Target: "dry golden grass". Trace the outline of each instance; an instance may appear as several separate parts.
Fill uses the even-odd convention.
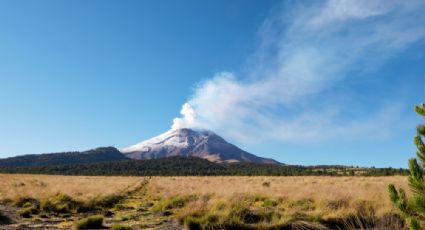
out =
[[[220,176],[218,177],[153,177],[150,183],[150,189],[156,197],[166,197],[190,195],[203,195],[208,194],[213,196],[212,200],[220,200],[226,202],[238,196],[262,196],[270,198],[285,200],[289,203],[309,199],[313,200],[316,206],[315,213],[320,213],[329,216],[343,214],[358,209],[359,205],[366,204],[372,206],[378,215],[389,212],[394,209],[388,197],[387,186],[391,183],[408,190],[406,177],[399,176],[385,177],[321,177],[317,176],[281,177],[232,177]],[[344,206],[335,208],[332,206],[338,206],[340,205]],[[265,182],[269,182],[269,187]]]
[[[160,198],[191,195],[211,195],[214,200],[227,200],[232,199],[236,196],[260,196],[291,201],[310,199],[325,206],[330,203],[341,202],[348,202],[350,206],[354,206],[359,202],[366,202],[373,205],[376,210],[381,213],[390,211],[393,207],[388,198],[387,185],[391,183],[408,190],[406,177],[397,176],[389,177],[322,177],[318,176],[292,177],[249,177],[245,176],[237,177],[232,176],[198,177],[152,177],[149,184],[150,194]],[[141,177],[82,176],[31,175],[9,174],[0,174],[0,198],[8,198],[13,199],[17,197],[28,196],[40,199],[51,197],[59,193],[66,194],[79,199],[89,199],[100,196],[119,193],[136,187],[142,179]]]
[[[134,188],[139,185],[142,179],[141,177],[134,177],[90,176],[67,176],[45,175],[6,174],[0,174],[0,199],[13,199],[20,197],[28,196],[39,199],[48,198],[60,193],[69,195],[72,197],[84,200],[96,197],[119,193],[129,189]]]
[[[299,224],[299,221],[317,225],[317,229],[322,229],[323,224],[330,223],[334,220],[344,223],[351,216],[379,221],[385,219],[386,214],[395,212],[388,195],[387,187],[390,183],[408,190],[407,177],[396,176],[390,177],[348,177],[306,176],[292,177],[232,176],[198,177],[153,177],[148,180],[147,187],[143,187],[143,195],[137,195],[124,202],[126,206],[139,207],[140,196],[145,201],[153,205],[148,211],[154,213],[171,211],[172,216],[186,225],[193,224],[200,224],[207,228],[217,224],[230,227],[236,224],[247,224],[251,227],[262,228],[281,226],[285,224]],[[20,197],[32,197],[38,199],[48,199],[60,193],[68,195],[75,199],[89,201],[93,198],[114,194],[118,194],[137,187],[146,178],[140,177],[69,176],[0,174],[0,200],[8,198],[16,201]],[[395,218],[394,226],[400,226],[400,219]],[[252,217],[259,219],[254,223],[249,222]],[[113,209],[117,212],[127,213],[126,209],[122,211]],[[389,229],[385,225],[383,229]],[[246,220],[247,215],[251,217]]]

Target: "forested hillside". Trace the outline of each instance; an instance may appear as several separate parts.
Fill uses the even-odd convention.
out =
[[[24,155],[10,158],[0,159],[0,167],[16,167],[39,166],[58,165],[73,164],[92,163],[112,161],[123,160],[129,159],[124,155],[120,151],[113,147],[101,147],[83,152],[66,152],[56,153],[40,154]]]
[[[358,175],[369,176],[404,175],[408,172],[404,169],[382,168],[364,168],[340,166],[301,166],[260,164],[246,163],[234,163],[224,164],[214,163],[207,160],[195,157],[186,157],[176,156],[174,157],[146,160],[129,160],[82,164],[53,165],[45,166],[19,167],[0,167],[0,173],[28,173],[45,174],[68,175],[122,175],[145,176],[171,176],[202,175],[208,176],[211,175],[234,175],[249,176],[253,175],[284,176],[311,175],[350,176],[354,176]]]

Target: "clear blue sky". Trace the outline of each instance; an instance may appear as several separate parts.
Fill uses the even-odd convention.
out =
[[[101,146],[126,147],[170,129],[173,119],[180,116],[180,109],[185,102],[189,102],[199,114],[197,126],[211,129],[250,152],[291,164],[334,164],[405,167],[408,159],[416,153],[412,141],[416,124],[423,121],[413,113],[413,105],[424,101],[425,51],[425,17],[420,14],[425,9],[423,3],[412,1],[414,7],[392,3],[383,8],[378,1],[354,1],[353,5],[334,5],[334,1],[312,2],[244,1],[22,1],[0,1],[0,157],[72,150],[84,150]],[[213,93],[209,95],[208,87],[214,87]]]

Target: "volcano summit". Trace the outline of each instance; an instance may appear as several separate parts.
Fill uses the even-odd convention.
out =
[[[200,131],[184,128],[182,129],[172,129],[160,135],[129,147],[122,149],[121,152],[128,157],[134,159],[152,159],[179,155],[182,156],[191,156],[203,158],[215,162],[242,162],[257,163],[278,164],[280,163],[272,159],[263,158],[247,152],[228,142],[214,132],[205,130]]]

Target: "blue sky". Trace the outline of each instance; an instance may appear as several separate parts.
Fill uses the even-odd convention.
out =
[[[39,153],[88,149],[100,146],[126,147],[170,129],[174,121],[175,127],[205,128],[213,130],[232,142],[257,155],[274,158],[282,162],[293,164],[344,164],[348,165],[405,167],[408,159],[416,153],[412,141],[416,124],[422,121],[412,110],[413,105],[423,102],[425,71],[425,17],[422,13],[425,7],[421,2],[377,1],[212,1],[1,1],[0,7],[0,157],[31,153]]]

